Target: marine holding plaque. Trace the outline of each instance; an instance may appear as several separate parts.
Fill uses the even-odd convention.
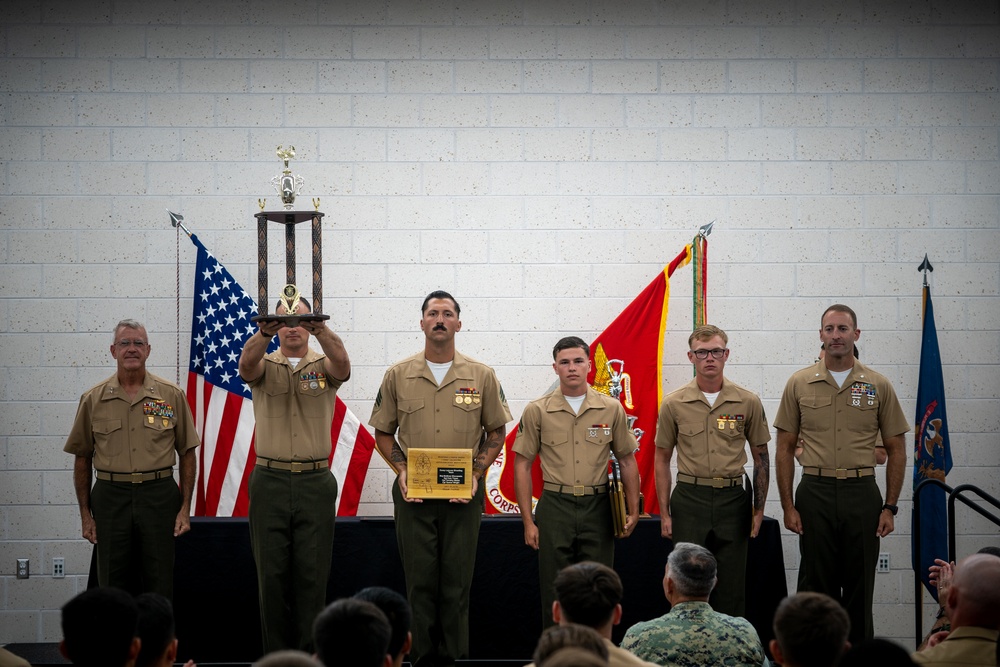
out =
[[[454,339],[461,326],[459,303],[448,292],[436,291],[428,295],[421,307],[420,327],[426,338],[424,351],[399,362],[386,370],[369,423],[375,430],[377,448],[398,474],[393,495],[396,534],[406,582],[407,596],[413,612],[411,663],[417,667],[452,664],[469,656],[469,599],[485,490],[481,480],[502,448],[510,415],[498,378],[490,367],[456,352]]]
[[[558,572],[568,565],[591,560],[612,567],[614,555],[614,536],[629,537],[637,524],[639,513],[639,475],[635,455],[638,445],[621,402],[590,387],[586,381],[591,367],[589,346],[580,338],[571,336],[560,339],[553,348],[553,368],[559,379],[559,386],[544,396],[528,404],[523,412],[514,446],[515,490],[523,524],[525,544],[539,551],[539,580],[541,592],[543,627],[553,626],[554,580]],[[544,486],[533,516],[531,470],[535,457],[540,457]],[[613,453],[616,458],[614,488],[609,488],[609,456]]]
[[[282,290],[274,314],[267,314],[267,302],[262,298],[258,306],[264,315],[254,318],[260,331],[247,339],[238,364],[241,378],[251,387],[256,421],[255,452],[256,464],[248,482],[251,545],[257,571],[263,640],[265,654],[282,649],[312,650],[312,623],[325,604],[332,557],[337,481],[330,471],[331,423],[336,405],[336,391],[350,377],[351,361],[339,335],[326,325],[330,317],[314,311],[313,304],[301,296],[294,283],[294,223],[312,219],[314,224],[313,267],[321,262],[321,244],[316,243],[316,230],[322,213],[258,213],[258,221],[266,225],[269,220],[286,224],[286,242],[290,241],[287,284]],[[314,295],[322,294],[319,274],[314,270]],[[266,352],[276,334],[279,342],[278,350]],[[314,338],[322,352],[310,348],[310,338]],[[315,311],[320,311],[320,298],[315,299]],[[266,270],[261,284],[266,286]]]

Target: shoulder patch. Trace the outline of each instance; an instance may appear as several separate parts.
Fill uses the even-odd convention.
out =
[[[382,399],[382,397],[381,388],[380,388],[375,399],[375,408],[376,408],[380,407]]]
[[[506,403],[506,400],[504,392],[502,385],[498,381],[499,391],[499,396],[502,402]]]

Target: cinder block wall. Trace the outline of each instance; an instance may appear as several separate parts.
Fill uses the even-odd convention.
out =
[[[998,496],[1000,293],[1000,34],[997,2],[728,1],[488,0],[417,3],[404,0],[171,2],[26,0],[0,24],[0,373],[0,641],[58,641],[60,604],[84,587],[90,548],[82,539],[64,444],[80,392],[111,373],[110,326],[124,316],[146,321],[153,346],[152,370],[173,380],[186,370],[195,248],[169,226],[165,208],[177,211],[245,286],[256,284],[254,214],[260,197],[278,201],[267,181],[281,170],[274,146],[296,146],[293,169],[307,179],[301,202],[320,196],[325,217],[325,303],[354,360],[354,376],[341,395],[365,422],[385,366],[422,346],[417,325],[421,296],[438,287],[454,292],[464,306],[459,348],[496,366],[515,414],[550,385],[549,347],[560,334],[598,334],[706,222],[717,221],[709,246],[709,316],[731,334],[730,378],[760,393],[772,417],[787,376],[816,357],[820,311],[833,302],[847,302],[859,312],[864,359],[893,380],[908,415],[914,412],[920,334],[920,260],[930,255],[955,463],[950,482],[978,484]],[[877,577],[876,632],[912,645],[908,476],[896,532],[882,542],[894,569]],[[667,390],[691,378],[683,352],[691,325],[691,273],[686,267],[673,279],[664,373]],[[361,512],[388,515],[390,475],[375,456]],[[998,540],[996,529],[980,520],[962,519],[961,553]],[[798,565],[797,546],[787,533],[784,558],[792,590]],[[27,582],[13,577],[17,557],[30,557],[34,575]],[[51,578],[52,557],[66,557],[67,578]],[[773,485],[768,514],[782,516]]]

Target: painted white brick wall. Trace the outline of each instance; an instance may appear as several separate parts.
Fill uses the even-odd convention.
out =
[[[154,347],[153,371],[175,379],[177,346],[187,349],[195,249],[180,240],[180,294],[176,294],[176,240],[163,208],[182,212],[193,229],[246,287],[255,284],[254,214],[258,196],[276,200],[266,181],[280,170],[273,146],[296,145],[295,171],[307,178],[303,201],[319,196],[328,221],[324,252],[326,305],[352,356],[355,374],[341,395],[364,422],[385,366],[419,348],[418,302],[432,288],[449,289],[462,301],[465,317],[459,347],[497,367],[515,416],[551,383],[547,351],[560,334],[596,335],[705,222],[717,220],[710,242],[709,315],[732,335],[731,378],[760,392],[772,417],[788,374],[815,357],[818,315],[832,301],[846,301],[859,311],[864,357],[893,380],[908,415],[914,411],[920,322],[920,259],[930,254],[956,465],[948,481],[997,489],[1000,371],[1000,22],[996,3],[842,3],[620,2],[613,0],[462,0],[452,3],[239,0],[167,3],[26,1],[0,24],[0,371],[0,642],[59,640],[58,608],[85,585],[90,549],[81,538],[71,483],[71,458],[61,451],[80,392],[111,373],[107,329],[126,315],[147,322]],[[909,645],[912,640],[908,477],[896,534],[883,541],[894,569],[876,580],[876,632]],[[691,377],[682,353],[691,324],[689,270],[682,268],[673,281],[663,373],[668,390]],[[390,514],[390,474],[375,456],[360,512]],[[998,540],[996,528],[974,517],[960,518],[962,553]],[[799,558],[793,535],[782,536],[789,584],[793,590]],[[32,559],[32,579],[12,578],[17,557]],[[50,578],[51,557],[66,557],[67,578]],[[781,517],[773,487],[767,513]]]

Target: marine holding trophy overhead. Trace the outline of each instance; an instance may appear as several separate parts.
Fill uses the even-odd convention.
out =
[[[507,422],[512,419],[500,384],[492,368],[455,351],[455,334],[461,330],[460,305],[448,292],[434,291],[422,303],[420,327],[425,337],[425,350],[395,364],[386,371],[376,398],[370,421],[378,449],[398,475],[392,490],[396,533],[406,582],[407,596],[413,612],[411,663],[417,667],[450,665],[469,656],[469,600],[485,489],[481,481],[503,445]]]
[[[350,376],[351,364],[342,340],[323,320],[287,317],[291,314],[306,315],[312,311],[309,302],[299,297],[296,290],[286,288],[276,310],[277,317],[258,319],[259,332],[246,341],[239,362],[240,377],[251,387],[256,425],[256,464],[249,481],[249,520],[252,549],[256,565],[260,599],[264,651],[310,647],[313,621],[326,604],[326,592],[332,557],[334,525],[338,489],[335,477],[330,473],[328,459],[331,449],[331,427],[338,389]],[[265,355],[271,339],[278,335],[280,349]],[[312,335],[322,350],[322,354],[310,348],[309,340]]]
[[[568,565],[585,561],[594,561],[612,567],[614,557],[614,536],[628,537],[636,527],[639,515],[639,474],[635,454],[639,446],[628,422],[628,416],[619,400],[598,392],[589,386],[587,380],[591,367],[589,346],[580,338],[572,336],[560,339],[553,348],[553,368],[559,379],[559,386],[544,396],[528,404],[523,413],[514,445],[515,489],[524,528],[525,544],[539,551],[539,580],[541,592],[543,627],[553,625],[552,607],[555,600],[554,581],[557,573]],[[624,492],[626,514],[619,531],[613,517],[616,503],[609,492],[609,455],[614,453]],[[535,456],[540,456],[544,488],[533,518],[531,472]]]

